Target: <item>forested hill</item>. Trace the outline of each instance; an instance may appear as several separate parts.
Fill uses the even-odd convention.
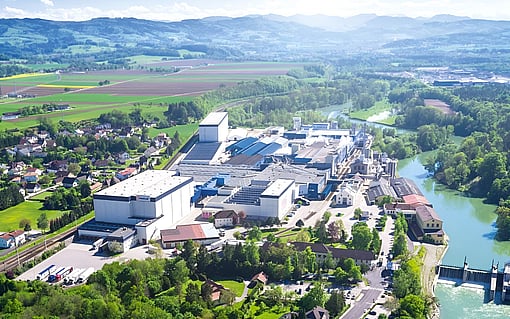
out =
[[[504,46],[510,38],[510,21],[475,20],[463,17],[441,16],[426,19],[422,18],[395,17],[364,15],[347,18],[316,16],[302,16],[286,17],[270,15],[266,16],[249,16],[237,18],[217,17],[169,22],[163,22],[126,18],[100,18],[79,22],[32,19],[0,19],[0,58],[25,58],[40,54],[52,54],[56,57],[88,55],[91,51],[98,56],[108,53],[116,58],[136,54],[147,54],[167,56],[177,55],[177,50],[185,49],[194,52],[202,52],[212,58],[268,59],[312,59],[327,53],[354,52],[372,52],[376,49],[392,53],[402,53],[401,48],[418,52],[445,50],[469,51],[475,48],[484,48],[485,52],[507,50]]]

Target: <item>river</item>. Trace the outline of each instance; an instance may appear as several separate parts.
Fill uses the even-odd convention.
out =
[[[510,261],[510,242],[498,242],[494,240],[496,215],[494,212],[495,206],[486,204],[480,199],[465,197],[461,193],[447,189],[429,177],[421,162],[429,154],[423,153],[414,158],[399,161],[398,168],[399,175],[413,180],[420,188],[424,195],[433,205],[435,210],[443,220],[444,229],[449,238],[449,247],[442,263],[450,265],[462,265],[465,256],[471,268],[490,269],[492,259],[502,268],[505,262]],[[438,283],[435,292],[441,306],[441,319],[506,319],[510,318],[510,306],[484,303],[484,290],[452,286]]]

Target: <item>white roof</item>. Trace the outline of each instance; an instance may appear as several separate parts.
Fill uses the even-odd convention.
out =
[[[293,180],[283,179],[278,179],[275,181],[267,188],[262,192],[261,196],[273,196],[271,197],[281,196],[294,182]]]
[[[201,121],[200,126],[207,126],[218,125],[227,117],[228,113],[226,112],[213,112],[209,114],[208,114],[206,118],[205,119]]]
[[[94,197],[106,196],[127,197],[140,195],[143,196],[148,196],[151,198],[155,198],[176,187],[192,179],[191,177],[174,176],[175,172],[173,171],[159,170],[147,170],[99,192],[94,195]]]

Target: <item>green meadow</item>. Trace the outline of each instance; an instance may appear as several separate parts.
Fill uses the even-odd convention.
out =
[[[31,221],[32,230],[37,228],[37,219],[42,213],[46,213],[48,220],[50,220],[60,216],[62,213],[61,211],[53,210],[42,210],[42,202],[36,201],[26,201],[13,207],[8,208],[0,212],[0,217],[2,221],[0,224],[0,231],[7,232],[12,230],[19,229],[19,224],[20,220],[25,218]]]

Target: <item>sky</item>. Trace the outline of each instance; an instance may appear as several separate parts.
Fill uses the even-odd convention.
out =
[[[132,17],[151,20],[178,21],[185,19],[202,18],[210,16],[227,16],[236,17],[254,14],[277,14],[287,16],[298,14],[310,15],[319,14],[347,17],[365,13],[373,13],[379,15],[419,17],[429,17],[439,14],[449,14],[483,19],[510,20],[510,1],[506,0],[249,0],[179,0],[175,1],[167,0],[103,0],[0,0],[0,18],[39,18],[53,20],[64,20],[81,21],[99,17]]]

